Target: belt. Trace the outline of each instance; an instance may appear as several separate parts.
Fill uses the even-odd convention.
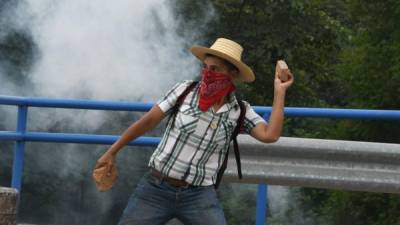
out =
[[[186,187],[192,186],[190,184],[183,180],[181,180],[174,178],[163,175],[162,173],[154,169],[151,169],[151,175],[157,178],[161,181],[165,181],[166,182],[170,185],[177,188],[179,187],[183,187],[188,188]]]

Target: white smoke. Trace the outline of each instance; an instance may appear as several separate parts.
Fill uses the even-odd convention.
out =
[[[186,43],[194,41],[176,35],[176,23],[166,2],[157,0],[125,0],[113,1],[101,0],[91,1],[71,0],[57,1],[47,0],[35,1],[29,0],[20,5],[27,16],[25,26],[29,26],[35,42],[40,50],[40,56],[35,65],[32,75],[32,79],[35,85],[37,95],[48,97],[109,99],[124,100],[154,100],[176,81],[191,77],[197,74],[196,61],[184,47]]]
[[[177,34],[179,21],[173,14],[170,1],[160,0],[84,0],[20,0],[16,3],[10,4],[0,20],[0,40],[12,31],[22,31],[31,37],[36,50],[33,64],[27,77],[29,86],[19,87],[4,74],[0,65],[0,75],[1,95],[20,95],[24,93],[28,96],[36,96],[48,98],[80,98],[101,100],[154,101],[159,98],[178,81],[192,78],[198,74],[199,62],[189,53],[188,46],[201,42],[197,39],[201,30],[183,32],[183,36]],[[42,144],[44,145],[27,144],[26,166],[27,170],[56,172],[68,182],[69,178],[83,171],[87,172],[97,158],[88,156],[80,152],[86,148],[75,145]],[[63,132],[82,130],[92,133],[107,121],[116,119],[101,111],[28,108],[28,131],[37,131],[54,132],[49,130],[57,128]],[[111,195],[103,195],[102,212],[106,212],[110,206]],[[4,118],[15,118],[16,110],[2,110]],[[99,146],[90,148],[91,152],[99,152]],[[209,20],[205,19],[198,27],[204,27]],[[54,148],[54,153],[44,151],[48,148]],[[15,127],[15,120],[6,127]],[[42,154],[37,153],[43,145]],[[107,147],[101,146],[102,153]],[[30,91],[20,91],[23,87]],[[125,124],[121,131],[129,125]],[[90,179],[89,175],[83,179]]]
[[[269,185],[271,186],[268,186],[268,193],[269,205],[271,213],[273,217],[284,217],[286,211],[288,210],[289,206],[289,187]]]
[[[298,187],[290,187],[270,185],[268,188],[268,195],[270,211],[271,215],[270,216],[270,221],[279,221],[279,224],[288,225],[313,225],[317,224],[312,217],[305,215],[301,205],[300,195]]]
[[[92,1],[70,0],[41,0],[37,1],[29,0],[21,0],[17,8],[9,13],[14,20],[8,22],[15,28],[28,31],[31,35],[38,51],[32,71],[29,75],[30,82],[34,85],[28,95],[55,98],[80,98],[101,100],[154,101],[159,98],[175,83],[181,80],[195,77],[198,73],[199,64],[186,47],[200,41],[195,39],[197,31],[186,32],[186,36],[180,36],[176,33],[179,24],[172,12],[168,1],[156,0],[122,0],[114,1],[100,0]],[[93,130],[99,127],[106,118],[102,112],[96,111],[88,111],[76,113],[65,113],[61,110],[49,112],[45,110],[34,111],[29,114],[34,119],[29,128],[34,129],[48,130],[59,120],[69,121],[68,125],[80,128],[84,127]],[[203,27],[208,21],[204,19],[204,23],[198,26]],[[12,96],[16,92],[11,91]]]

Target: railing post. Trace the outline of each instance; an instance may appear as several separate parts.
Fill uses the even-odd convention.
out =
[[[265,225],[266,223],[266,215],[268,203],[268,197],[267,192],[268,194],[268,188],[266,184],[259,184],[258,187],[257,192],[257,196],[256,215],[256,225]],[[270,114],[269,113],[265,113],[263,117],[267,122],[269,119]]]
[[[20,193],[21,189],[21,185],[23,170],[24,154],[25,146],[24,137],[20,140],[16,141],[14,151],[13,169],[12,176],[12,181],[11,186],[17,189]],[[18,106],[17,130],[15,130],[23,135],[26,131],[27,117],[28,106]]]
[[[257,194],[257,198],[256,217],[256,225],[265,225],[266,221],[266,214],[268,202],[267,199],[267,194],[268,188],[266,184],[259,184],[258,187]]]

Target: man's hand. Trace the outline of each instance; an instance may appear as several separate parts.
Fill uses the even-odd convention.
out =
[[[115,155],[110,153],[113,151],[109,150],[101,157],[100,157],[96,164],[92,174],[92,176],[94,180],[99,191],[106,191],[112,188],[115,183],[117,180],[118,176],[118,172],[117,168],[115,164]]]
[[[111,170],[115,162],[116,155],[113,154],[111,149],[108,149],[97,161],[97,165],[107,165],[108,170],[107,173],[111,173]]]
[[[279,94],[280,93],[284,94],[286,91],[292,84],[294,80],[293,74],[292,74],[290,70],[287,66],[285,62],[282,60],[280,60],[277,62],[275,74],[274,86],[275,94]]]

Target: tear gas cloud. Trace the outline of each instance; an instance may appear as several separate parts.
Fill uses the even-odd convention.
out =
[[[35,89],[35,95],[50,97],[107,99],[116,100],[134,100],[138,99],[147,101],[154,100],[176,81],[192,77],[197,73],[196,59],[190,56],[186,48],[187,44],[197,40],[188,40],[184,37],[176,34],[176,24],[166,2],[157,0],[146,0],[132,1],[128,0],[110,1],[103,0],[89,1],[71,0],[57,1],[44,0],[22,2],[18,7],[26,19],[22,16],[20,26],[30,30],[33,38],[40,51],[31,76]]]
[[[0,95],[34,96],[56,98],[80,98],[101,100],[154,101],[180,80],[193,78],[198,74],[199,62],[189,53],[188,48],[202,39],[201,29],[177,33],[179,22],[173,14],[173,7],[170,1],[156,0],[120,0],[116,1],[98,0],[87,1],[73,0],[18,0],[0,4],[2,17],[0,19],[0,43],[4,43],[16,34],[21,35],[32,44],[28,47],[33,48],[31,64],[24,69],[15,66],[10,68],[8,60],[0,60]],[[106,147],[102,146],[67,144],[27,143],[26,147],[24,187],[34,189],[36,194],[32,195],[28,191],[22,192],[20,214],[29,219],[31,214],[44,213],[49,215],[44,218],[33,217],[27,222],[66,224],[89,224],[82,221],[91,220],[90,224],[110,224],[110,218],[115,222],[117,216],[108,214],[122,212],[120,207],[126,205],[126,199],[143,169],[150,152],[142,149],[135,151],[126,150],[120,153],[119,163],[121,179],[117,185],[118,192],[112,191],[102,195],[95,190],[90,174],[94,163]],[[30,108],[28,115],[28,131],[108,133],[118,134],[134,120],[132,113],[105,112],[99,111]],[[3,116],[0,125],[7,130],[15,130],[16,107],[1,106],[0,111]],[[204,19],[198,27],[204,27],[208,20]],[[206,18],[212,18],[213,11],[209,10]],[[3,147],[11,149],[11,145],[1,143]],[[40,204],[51,199],[54,203]],[[103,215],[104,219],[99,221],[98,215]],[[1,157],[0,161],[11,157]],[[27,81],[21,82],[20,77]]]

